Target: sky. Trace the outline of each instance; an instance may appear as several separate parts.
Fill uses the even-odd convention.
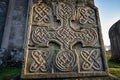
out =
[[[111,26],[119,20],[120,20],[120,0],[94,0],[95,2],[96,7],[98,7],[100,19],[102,28],[102,33],[105,46],[109,46],[110,44],[109,37],[108,33]]]

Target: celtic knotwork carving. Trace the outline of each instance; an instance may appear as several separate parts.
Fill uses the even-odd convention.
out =
[[[76,57],[74,53],[72,51],[68,50],[63,50],[61,51],[57,54],[55,62],[56,62],[56,66],[59,70],[64,71],[72,71],[73,67],[74,68],[76,61]]]
[[[94,24],[96,22],[95,15],[95,14],[94,10],[93,10],[90,8],[84,7],[86,8],[78,8],[78,18],[80,19],[78,19],[81,24],[86,24],[88,22],[90,24]]]
[[[39,70],[42,72],[46,72],[47,71],[46,68],[46,62],[44,58],[43,57],[44,53],[40,51],[36,50],[34,50],[33,52],[32,50],[32,55],[31,55],[33,59],[34,60],[30,66],[30,70],[31,72],[35,72]]]
[[[59,3],[56,10],[57,14],[57,18],[61,20],[61,27],[63,27],[63,26],[65,27],[68,26],[66,27],[71,26],[69,24],[71,16],[72,18],[73,12],[70,4],[65,3],[61,2],[62,3]]]
[[[72,35],[74,35],[70,29],[68,28],[62,28],[58,29],[58,30],[56,34],[58,35],[56,36],[57,38],[58,39],[66,45],[66,46],[70,44],[69,43],[74,39],[74,36]]]
[[[49,36],[49,35],[45,28],[43,27],[39,27],[35,28],[35,29],[32,33],[32,39],[34,43],[38,44],[47,43]]]
[[[97,60],[98,60],[99,56],[100,57],[96,50],[91,50],[93,51],[88,52],[90,51],[81,51],[81,56],[83,60],[82,69],[85,70],[92,70],[92,69],[96,70],[100,70],[100,65]]]
[[[83,46],[92,46],[97,42],[98,38],[98,36],[96,30],[92,28],[85,28],[87,29],[82,29],[80,30],[82,31],[77,34],[75,34],[75,37],[80,40],[83,44]]]
[[[59,28],[59,29],[55,31],[47,32],[46,28],[44,27],[38,27],[34,29],[32,33],[32,41],[36,44],[40,45],[44,45],[48,46],[46,44],[52,39],[53,41],[53,39],[58,41],[65,44],[64,45],[65,47],[63,48],[67,48],[71,45],[68,43],[72,43],[78,41],[79,41],[83,43],[83,46],[91,46],[95,45],[95,44],[98,40],[98,36],[96,30],[92,28],[88,28],[82,29],[78,32],[75,32],[71,30],[72,29],[66,27],[64,28]]]
[[[72,9],[68,4],[66,4],[61,2],[58,6],[57,9],[57,14],[60,18],[65,19],[65,20],[70,18],[71,16],[72,18],[72,12],[73,14]]]
[[[34,7],[33,5],[33,13],[34,11],[33,15],[33,19],[34,23],[33,24],[35,23],[35,25],[45,25],[49,23],[50,21],[50,10],[52,9],[43,3],[42,2],[43,1],[39,0],[38,3],[38,5],[37,3]],[[40,2],[39,2],[39,1],[40,1]]]
[[[29,19],[27,32],[25,50],[25,55],[24,59],[25,61],[23,67],[22,78],[29,79],[33,78],[34,79],[43,79],[58,78],[56,79],[62,78],[60,79],[65,78],[65,79],[69,78],[73,78],[86,77],[86,75],[93,76],[101,76],[101,72],[102,73],[106,75],[106,66],[104,62],[104,51],[102,47],[103,43],[101,39],[101,33],[99,21],[99,17],[97,14],[97,8],[94,6],[84,3],[85,0],[33,0],[32,6],[29,15]],[[39,2],[35,3],[33,3],[37,1]]]
[[[59,18],[61,21],[61,25],[58,29],[54,30],[50,30],[48,29],[50,28],[41,26],[33,28],[31,38],[34,43],[40,46],[49,46],[48,43],[53,40],[56,41],[62,45],[61,47],[61,51],[57,53],[55,62],[56,64],[57,69],[59,69],[61,71],[71,71],[71,69],[73,69],[76,62],[76,56],[73,52],[71,47],[74,43],[79,42],[80,42],[84,45],[82,46],[93,46],[98,40],[98,35],[95,29],[93,28],[83,28],[78,31],[71,30],[73,29],[71,28],[69,22],[70,24],[70,18],[71,18],[73,14],[71,6],[66,3],[61,2],[61,3],[58,4],[57,10],[57,14]],[[35,70],[41,69],[37,67],[38,65],[38,63],[35,59],[35,62],[31,64],[33,65],[37,65],[36,66],[38,69]],[[89,22],[90,24],[89,16],[87,16],[87,22]],[[84,58],[87,54],[85,54],[85,55],[81,53],[81,54]],[[94,66],[91,67],[96,68],[96,66],[94,62]],[[84,63],[83,66],[85,66],[84,70],[85,68],[86,70],[86,66]],[[89,56],[93,55],[91,51],[91,55]],[[46,11],[41,11],[44,12]],[[38,12],[40,12],[39,10]],[[45,14],[47,14],[46,12]],[[42,57],[41,59],[43,59]],[[40,18],[40,15],[39,16]]]

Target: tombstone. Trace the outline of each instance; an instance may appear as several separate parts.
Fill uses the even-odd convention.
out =
[[[111,46],[111,51],[112,55],[111,60],[116,61],[120,61],[120,20],[118,21],[111,27],[109,31],[109,35]]]
[[[105,57],[105,53],[102,40],[101,29],[98,12],[97,8],[94,5],[94,0],[38,0],[34,2],[29,13],[30,14],[29,18],[27,34],[25,50],[24,55],[24,59],[22,71],[21,75],[21,79],[33,79],[31,80],[38,79],[42,79],[55,80],[59,79],[66,80],[113,80],[118,80],[108,77],[108,73],[106,63]]]

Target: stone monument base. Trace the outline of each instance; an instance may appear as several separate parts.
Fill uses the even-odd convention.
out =
[[[110,74],[108,76],[104,76],[98,77],[97,76],[95,77],[96,76],[92,77],[94,76],[88,77],[75,78],[63,79],[62,78],[60,79],[52,79],[54,78],[50,79],[51,78],[47,79],[22,79],[20,78],[20,74],[19,74],[15,76],[10,80],[120,80],[120,79]]]

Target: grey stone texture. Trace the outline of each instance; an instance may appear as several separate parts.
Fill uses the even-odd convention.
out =
[[[0,0],[0,46],[1,44],[3,35],[5,24],[7,13],[8,6],[9,0]]]
[[[23,57],[23,50],[25,39],[25,33],[27,24],[27,20],[28,14],[27,14],[29,10],[28,7],[29,0],[0,0],[0,41],[1,49],[6,49],[7,53],[9,53],[9,54],[11,57],[10,53],[15,49],[17,50],[17,54],[15,55],[14,56],[14,62],[18,61],[19,58],[19,61],[22,61]]]
[[[5,49],[0,49],[0,69],[4,64],[4,57]]]
[[[94,76],[88,77],[83,78],[85,77],[78,78],[74,78],[64,79],[63,78],[59,79],[45,79],[47,78],[41,79],[20,79],[20,74],[19,74],[15,76],[10,80],[120,80],[119,78],[109,75],[110,76],[98,77],[92,77]]]
[[[11,26],[10,35],[9,39],[9,43],[8,47],[14,49],[12,48],[22,49],[24,44],[24,39],[25,35],[24,37],[25,33],[26,25],[27,12],[28,0],[15,0],[14,10],[13,11],[11,17],[12,15]]]
[[[1,48],[4,48],[8,50],[11,50],[15,48],[19,49],[23,49],[25,38],[25,34],[27,23],[26,24],[28,14],[26,13],[29,11],[28,6],[28,0],[10,0],[10,1],[8,0],[3,0],[8,2],[9,1],[9,6],[8,10],[5,11],[8,11],[6,16],[5,14],[5,12],[1,14],[3,14],[3,15],[0,15],[1,16],[0,18],[4,17],[4,15],[7,17],[5,19],[5,21],[4,19],[0,19],[1,20],[4,20],[4,25],[2,28],[3,28],[6,30],[2,33],[4,33],[3,38],[1,42],[2,42]],[[5,7],[3,6],[2,5],[3,9],[3,11]],[[7,5],[8,7],[8,4]]]
[[[109,36],[111,45],[111,49],[112,55],[111,60],[116,61],[120,61],[120,20],[118,21],[114,24],[112,25],[109,31]]]
[[[21,76],[22,79],[32,79],[60,80],[109,80],[118,80],[109,76],[106,64],[104,47],[103,46],[103,42],[102,38],[100,22],[98,13],[98,9],[96,8],[94,4],[94,0],[35,0],[35,1],[31,7],[30,10],[29,14],[30,14],[28,23],[29,23],[27,32],[24,56],[24,60],[23,65]]]
[[[99,18],[98,11],[94,4],[94,0],[0,0],[0,31],[1,29],[0,36],[0,42],[1,48],[5,49],[8,52],[5,54],[11,54],[9,55],[13,57],[10,59],[14,62],[17,62],[22,61],[23,53],[23,47],[24,49],[24,58],[23,67],[21,75],[21,79],[30,79],[32,80],[37,79],[42,80],[46,78],[48,78],[46,80],[85,80],[117,80],[117,79],[109,77],[106,64],[105,55],[102,38],[101,29]],[[2,55],[2,51],[0,52],[1,56],[0,57],[4,57]],[[0,63],[2,64],[2,59],[0,59]]]

